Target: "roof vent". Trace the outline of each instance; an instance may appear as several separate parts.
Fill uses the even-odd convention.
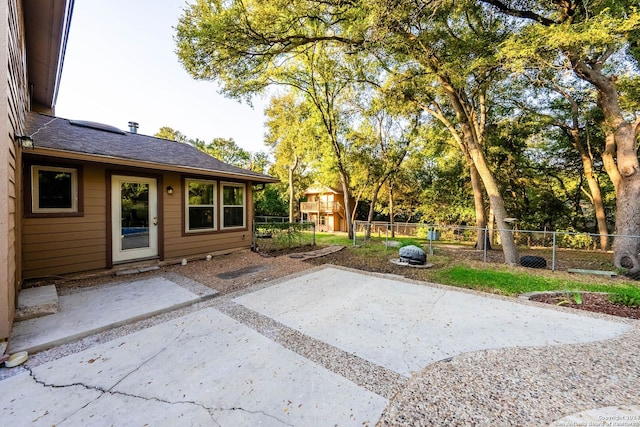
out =
[[[136,134],[139,126],[138,122],[130,121],[128,124],[130,132],[131,133]]]

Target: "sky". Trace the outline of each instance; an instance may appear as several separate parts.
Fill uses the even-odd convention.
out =
[[[179,131],[190,138],[198,138],[207,142],[216,137],[233,138],[240,147],[253,152],[266,150],[263,144],[264,128],[264,109],[268,104],[268,99],[258,97],[253,100],[253,108],[218,94],[219,87],[215,82],[194,80],[182,67],[175,52],[174,29],[186,0],[108,0],[81,0],[75,2],[56,107],[56,116],[69,119],[93,121],[112,125],[128,131],[128,121],[139,122],[139,134],[153,135],[164,125]]]

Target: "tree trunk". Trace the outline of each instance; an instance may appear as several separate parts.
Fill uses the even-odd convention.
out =
[[[353,237],[353,223],[351,219],[351,198],[349,184],[349,180],[348,176],[344,170],[340,167],[339,174],[340,180],[344,196],[345,221],[346,221],[348,236],[351,240]]]
[[[614,264],[618,267],[630,268],[629,273],[636,273],[640,272],[640,261],[638,257],[640,250],[640,205],[638,202],[640,199],[640,173],[637,173],[632,176],[624,178],[619,184],[617,195],[616,232],[616,236],[614,240]]]
[[[600,246],[601,250],[607,250],[609,246],[609,233],[606,220],[606,214],[602,197],[601,190],[593,170],[593,164],[592,160],[589,156],[585,156],[581,154],[585,176],[588,184],[592,202],[595,212],[597,226],[599,234]]]
[[[573,57],[572,62],[576,74],[582,79],[594,85],[598,93],[597,104],[601,109],[605,118],[606,142],[603,160],[606,169],[616,189],[616,237],[614,241],[614,265],[619,268],[623,267],[630,268],[630,273],[640,273],[640,260],[638,256],[640,248],[640,234],[640,163],[638,159],[638,149],[636,141],[640,127],[640,118],[635,122],[628,122],[620,108],[618,94],[615,84],[615,79],[605,76],[601,71],[600,65],[596,64],[592,67],[580,59]],[[615,151],[615,159],[612,158]]]
[[[475,247],[480,250],[484,250],[486,241],[485,231],[486,223],[486,219],[484,206],[483,193],[481,178],[478,173],[478,171],[473,162],[467,153],[464,154],[467,159],[470,170],[470,175],[473,192],[476,219],[477,235]]]
[[[480,147],[481,140],[472,123],[470,123],[464,103],[465,101],[448,81],[439,76],[441,84],[445,90],[458,119],[460,122],[463,140],[462,141],[462,149],[463,153],[467,151],[481,179],[489,199],[490,205],[493,209],[498,229],[500,235],[505,262],[510,265],[519,265],[519,257],[510,223],[505,221],[508,217],[500,191],[493,175],[486,161],[486,159]]]
[[[394,210],[393,186],[393,182],[391,179],[389,182],[389,214],[391,230],[391,238],[395,238],[394,216],[395,215]]]
[[[456,89],[446,74],[437,74],[438,79],[447,96],[460,124],[462,136],[462,141],[458,140],[463,152],[467,151],[481,179],[489,199],[490,205],[493,209],[500,235],[505,262],[510,265],[519,265],[519,257],[510,223],[505,221],[508,217],[498,186],[481,149],[484,129],[484,118],[480,124],[472,122],[474,107],[468,100],[464,92]],[[430,59],[431,68],[438,70],[439,66],[434,59]]]
[[[377,199],[380,191],[387,179],[385,176],[383,179],[377,182],[373,193],[371,202],[368,214],[368,220],[367,218],[368,225],[372,223],[375,210],[375,204],[377,203]],[[371,231],[371,227],[367,227],[367,239],[370,238]]]
[[[571,108],[571,127],[560,122],[559,127],[566,133],[575,149],[579,152],[583,167],[584,174],[588,184],[589,190],[589,198],[594,208],[600,243],[600,248],[604,250],[608,249],[609,243],[608,228],[606,220],[606,215],[602,198],[601,190],[595,173],[593,167],[593,157],[589,141],[589,133],[585,131],[586,139],[586,147],[583,142],[580,129],[580,106],[578,102],[571,93],[561,87],[556,85],[556,92],[560,93],[570,104]],[[579,207],[579,199],[576,199],[576,206]]]
[[[490,206],[489,210],[488,223],[488,231],[489,235],[488,242],[490,246],[495,244],[495,217],[493,211],[493,210]]]
[[[469,154],[473,161],[482,180],[495,216],[505,258],[505,263],[512,265],[519,265],[519,259],[518,253],[510,223],[506,221],[509,218],[504,205],[504,201],[500,193],[496,182],[486,162],[484,155],[474,142],[465,137],[469,148]],[[463,129],[468,125],[464,124]]]
[[[297,167],[298,163],[298,156],[294,154],[294,160],[293,164],[289,168],[288,172],[289,196],[289,222],[293,223],[295,219],[295,208],[294,201],[295,197],[294,182],[294,172]]]

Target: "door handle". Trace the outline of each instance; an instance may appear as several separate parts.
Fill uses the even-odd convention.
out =
[[[158,217],[156,216],[157,217],[153,217],[153,225],[158,225]]]

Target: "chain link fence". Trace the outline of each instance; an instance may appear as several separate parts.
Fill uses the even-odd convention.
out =
[[[428,254],[450,256],[484,262],[505,263],[500,240],[500,230],[484,229],[475,227],[450,225],[446,226],[414,223],[395,223],[355,221],[353,245],[383,244],[388,248],[396,247],[410,242],[423,247]],[[616,238],[635,239],[640,240],[640,236],[603,235],[570,231],[530,230],[520,230],[516,228],[507,231],[513,234],[517,246],[521,264],[528,267],[577,272],[586,272],[613,275],[616,271],[611,248]],[[484,238],[486,245],[478,244]]]
[[[253,222],[253,239],[252,246],[253,250],[263,252],[270,252],[306,246],[315,246],[316,241],[315,230],[315,223],[311,222],[298,222],[294,223],[286,222]]]

